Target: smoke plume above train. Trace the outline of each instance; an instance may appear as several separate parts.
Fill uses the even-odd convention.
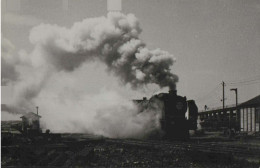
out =
[[[137,18],[131,14],[126,15],[119,13],[110,13],[105,17],[93,18],[84,20],[76,23],[69,29],[54,25],[42,24],[32,29],[30,36],[31,43],[42,52],[45,62],[52,65],[57,70],[72,71],[80,66],[83,62],[92,60],[104,62],[108,69],[117,75],[124,83],[130,83],[133,88],[146,84],[151,83],[157,84],[161,87],[169,86],[173,86],[178,77],[170,72],[170,67],[174,61],[173,55],[159,49],[151,50],[147,49],[142,41],[137,37],[140,35],[141,31]]]
[[[89,18],[75,23],[69,28],[48,24],[41,24],[33,28],[30,33],[29,39],[34,47],[33,51],[28,53],[22,49],[17,55],[8,51],[14,47],[6,39],[3,45],[7,45],[2,57],[2,70],[4,74],[1,79],[6,83],[12,83],[14,86],[14,100],[10,105],[6,106],[4,110],[15,113],[24,113],[33,108],[38,100],[38,96],[45,93],[51,83],[55,83],[54,77],[67,79],[69,77],[73,78],[71,74],[79,72],[84,73],[84,67],[90,62],[99,62],[105,65],[107,71],[117,77],[124,84],[130,84],[132,89],[137,89],[148,84],[155,84],[162,88],[167,86],[171,89],[175,89],[175,84],[178,80],[178,76],[171,72],[171,67],[175,61],[174,55],[160,49],[148,49],[145,44],[139,37],[142,31],[138,19],[132,14],[123,14],[119,12],[111,12],[106,16],[94,18]],[[120,105],[113,104],[113,107],[107,107],[112,114],[116,111],[125,108],[121,113],[131,114],[131,117],[135,117],[136,111],[132,106],[122,107],[124,103],[117,98],[116,99]],[[77,109],[85,113],[95,113],[95,115],[87,116],[94,120],[92,123],[98,125],[97,116],[103,112],[96,113],[101,109],[91,109],[95,112],[89,112],[89,106],[82,105],[82,109]],[[154,120],[156,115],[145,116],[147,117],[142,116],[142,121],[146,124]],[[70,99],[73,103],[69,104],[76,106],[80,104],[84,104],[84,99],[77,101]],[[133,119],[134,122],[142,125],[141,121]],[[57,104],[55,105],[64,107],[64,104]],[[54,105],[49,105],[49,108],[55,108]],[[67,111],[65,107],[59,110]],[[63,98],[68,100],[69,95]],[[48,99],[43,101],[51,103]],[[83,128],[90,130],[88,126]],[[9,73],[4,73],[9,69]],[[112,118],[117,115],[111,115]],[[115,110],[114,107],[120,108]],[[56,74],[64,74],[60,76]],[[101,124],[105,125],[105,121]],[[134,124],[130,122],[128,125]]]

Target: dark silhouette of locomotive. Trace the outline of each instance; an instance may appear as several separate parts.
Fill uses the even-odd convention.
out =
[[[161,129],[164,133],[164,138],[167,139],[185,139],[189,138],[189,130],[195,130],[197,129],[197,125],[198,109],[196,105],[194,100],[191,100],[187,101],[186,97],[184,97],[177,95],[177,91],[175,90],[170,90],[169,93],[162,93],[152,96],[148,101],[145,97],[143,100],[140,100],[136,103],[138,104],[140,108],[139,107],[140,112],[144,111],[145,110],[153,110],[159,107],[161,113],[161,117],[160,122]]]

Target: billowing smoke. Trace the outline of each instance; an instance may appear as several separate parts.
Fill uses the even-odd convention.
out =
[[[83,62],[92,60],[102,61],[107,66],[108,70],[113,72],[117,76],[125,83],[130,83],[133,88],[150,83],[154,83],[162,87],[170,86],[174,85],[178,78],[170,72],[170,67],[174,61],[173,55],[159,49],[151,50],[147,49],[142,41],[138,37],[141,31],[137,18],[133,14],[126,15],[119,13],[109,13],[107,17],[93,18],[84,20],[81,22],[76,23],[69,29],[52,25],[42,24],[32,29],[30,36],[30,40],[43,55],[38,55],[47,62],[44,63],[50,64],[58,70],[72,71],[80,66]]]
[[[17,62],[13,54],[15,46],[14,48],[14,46],[10,41],[4,38],[2,40],[2,48],[1,65],[1,77],[2,77],[1,81],[1,85],[5,85],[8,83],[17,79],[18,75],[15,69],[15,65]]]
[[[161,116],[161,110],[159,106],[151,111],[144,111],[139,114],[137,107],[133,102],[126,99],[116,92],[111,90],[101,89],[98,94],[86,94],[81,96],[80,99],[75,99],[76,95],[62,99],[49,99],[40,103],[40,113],[44,112],[43,117],[44,127],[49,128],[54,132],[83,132],[107,136],[108,137],[137,137],[142,138],[146,136],[150,133],[157,130],[160,127],[159,120]],[[60,94],[65,89],[61,89],[57,92]],[[48,91],[45,93],[49,95]]]
[[[56,25],[44,24],[34,27],[31,31],[29,39],[34,46],[34,50],[28,54],[24,51],[18,52],[16,61],[9,61],[4,56],[2,60],[2,69],[5,74],[2,77],[2,81],[8,82],[12,81],[15,86],[15,93],[13,102],[6,109],[11,112],[18,113],[24,113],[31,109],[36,103],[41,105],[49,119],[45,121],[46,127],[56,128],[51,123],[54,118],[61,118],[59,123],[64,123],[61,128],[66,128],[66,130],[83,131],[102,134],[108,136],[118,136],[139,135],[149,128],[158,128],[158,122],[159,110],[154,110],[157,112],[138,114],[134,105],[124,98],[116,96],[112,96],[108,99],[114,103],[110,104],[99,103],[99,98],[95,99],[95,96],[91,96],[84,92],[76,98],[69,94],[56,98],[60,100],[54,103],[53,99],[41,100],[39,97],[43,95],[59,95],[69,88],[78,88],[79,83],[75,82],[71,85],[67,86],[64,82],[60,83],[53,79],[62,78],[58,80],[74,79],[73,74],[77,73],[82,75],[89,62],[100,62],[106,65],[106,69],[117,77],[124,84],[129,84],[134,90],[149,84],[156,84],[160,87],[166,87],[175,88],[175,84],[178,80],[178,77],[170,72],[172,66],[175,61],[174,56],[160,49],[149,50],[139,38],[141,30],[138,20],[133,14],[109,13],[107,17],[91,18],[73,24],[71,28],[60,27]],[[118,129],[116,125],[125,125],[114,133],[110,130]],[[56,81],[59,85],[56,90],[52,90]],[[63,113],[58,116],[56,116],[58,110]]]

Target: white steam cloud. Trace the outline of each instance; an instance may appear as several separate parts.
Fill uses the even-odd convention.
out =
[[[1,66],[1,77],[2,77],[1,81],[1,85],[6,85],[8,82],[13,81],[17,79],[18,75],[15,69],[15,66],[14,66],[17,62],[13,54],[15,46],[14,48],[14,46],[10,41],[4,38],[2,40],[2,49]]]
[[[87,132],[113,137],[139,136],[159,127],[160,108],[139,114],[134,104],[130,101],[123,98],[116,93],[109,91],[103,91],[98,95],[90,95],[84,92],[78,93],[73,89],[83,86],[77,82],[73,82],[69,85],[65,85],[67,79],[79,80],[73,76],[76,72],[82,75],[89,62],[93,61],[105,64],[108,71],[113,73],[117,77],[125,84],[129,84],[134,89],[150,84],[156,84],[161,87],[166,87],[175,88],[175,84],[178,80],[178,77],[170,72],[171,67],[175,61],[175,57],[167,52],[160,49],[149,50],[139,38],[141,30],[138,20],[133,14],[109,13],[107,17],[91,18],[73,24],[71,28],[60,27],[56,25],[44,24],[34,27],[31,31],[29,39],[34,46],[33,51],[28,54],[24,51],[21,51],[17,54],[12,53],[14,47],[8,40],[4,41],[2,61],[2,82],[14,84],[14,101],[3,110],[15,113],[24,113],[33,108],[37,102],[43,110],[43,119],[46,126],[56,131]],[[42,96],[52,96],[57,97],[54,99],[50,98],[42,100]],[[69,90],[72,90],[71,94],[62,95]],[[58,79],[64,82],[57,82]]]
[[[94,18],[84,20],[81,22],[76,23],[69,29],[63,27],[59,27],[55,25],[49,25],[43,24],[32,29],[30,36],[30,41],[35,45],[38,50],[41,50],[41,54],[36,54],[41,57],[33,62],[37,65],[43,63],[47,63],[53,65],[58,70],[72,71],[86,61],[95,60],[101,61],[106,64],[107,68],[117,76],[125,83],[130,83],[133,88],[150,83],[158,84],[160,87],[173,86],[178,79],[176,75],[173,75],[170,71],[170,67],[174,61],[173,55],[159,49],[153,50],[148,50],[143,42],[138,37],[141,31],[137,18],[133,14],[126,15],[119,13],[109,13],[107,17]],[[43,56],[46,62],[41,61]]]

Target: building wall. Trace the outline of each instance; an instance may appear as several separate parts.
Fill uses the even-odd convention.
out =
[[[260,118],[259,120],[260,114],[260,107],[247,107],[245,108],[241,108],[240,111],[240,130],[243,132],[259,132],[260,130],[260,123],[259,125]]]
[[[27,128],[34,129],[35,130],[39,129],[39,120],[34,120],[30,118],[30,119],[23,118],[22,121],[23,125],[23,129],[25,132]]]

